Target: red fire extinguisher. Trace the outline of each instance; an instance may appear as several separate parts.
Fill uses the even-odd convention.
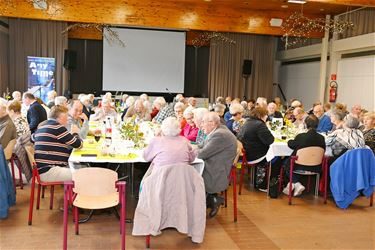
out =
[[[331,81],[330,84],[329,99],[330,102],[336,102],[337,96],[337,91],[338,85],[336,81]]]

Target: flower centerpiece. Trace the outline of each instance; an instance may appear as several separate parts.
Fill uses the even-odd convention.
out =
[[[120,134],[122,138],[122,139],[134,141],[133,142],[136,148],[142,148],[145,146],[144,139],[144,133],[139,130],[139,126],[135,121],[135,117],[134,115],[131,119],[123,123],[120,127]]]

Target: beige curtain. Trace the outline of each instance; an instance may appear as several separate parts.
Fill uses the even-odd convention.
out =
[[[271,36],[266,36],[243,34],[225,33],[224,35],[236,41],[236,44],[232,45],[224,43],[211,44],[210,49],[208,84],[210,101],[214,101],[216,97],[229,95],[233,97],[237,97],[241,98],[245,96],[248,98],[255,98],[259,96],[263,96],[268,98],[272,98],[273,68],[275,58],[276,42],[275,38]],[[247,86],[247,93],[245,93],[244,79],[242,75],[242,66],[245,59],[252,60],[252,73],[248,79]]]
[[[341,39],[366,34],[375,32],[375,8],[366,8],[364,9],[363,9],[346,14],[339,17],[339,20],[344,21],[351,21],[355,24],[354,25],[353,29],[350,29],[341,34],[340,34],[339,38]]]
[[[68,36],[61,33],[67,26],[67,22],[43,21],[34,20],[14,19],[10,18],[9,21],[9,49],[10,53],[9,64],[9,73],[10,89],[11,91],[18,90],[23,92],[27,90],[27,56],[52,57],[56,59],[55,76],[56,86],[56,90],[60,95],[68,88],[67,73],[63,66],[64,49],[68,49]]]
[[[9,37],[7,33],[3,32],[0,29],[0,92],[1,98],[4,91],[5,92],[7,87],[9,86],[8,65],[9,67]]]

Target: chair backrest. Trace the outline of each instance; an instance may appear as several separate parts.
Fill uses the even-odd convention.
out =
[[[298,158],[296,161],[296,163],[307,166],[315,166],[321,164],[322,164],[323,159],[325,150],[324,149],[320,147],[312,146],[313,147],[308,147],[297,150],[296,156],[297,154]]]
[[[243,147],[242,143],[238,140],[237,141],[237,149],[236,156],[233,162],[234,165],[237,164],[238,160],[242,153]]]
[[[31,168],[35,168],[36,166],[35,158],[34,157],[34,153],[35,151],[33,146],[29,145],[25,146],[25,148],[30,164],[33,167]]]
[[[72,178],[74,182],[74,186],[73,191],[78,194],[86,195],[91,196],[100,196],[110,194],[118,191],[117,190],[115,184],[118,179],[118,174],[114,171],[109,169],[101,168],[89,167],[87,168],[82,168],[76,171],[72,174]]]
[[[13,141],[12,139],[4,149],[4,153],[6,160],[10,160],[12,156],[13,150],[16,144],[17,140],[15,139],[13,139]]]

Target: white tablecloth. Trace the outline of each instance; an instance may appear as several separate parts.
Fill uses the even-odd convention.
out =
[[[274,157],[279,156],[289,156],[292,154],[293,150],[288,147],[287,142],[273,142],[275,143],[271,144],[269,149],[266,155],[266,158],[267,162],[270,162]]]

